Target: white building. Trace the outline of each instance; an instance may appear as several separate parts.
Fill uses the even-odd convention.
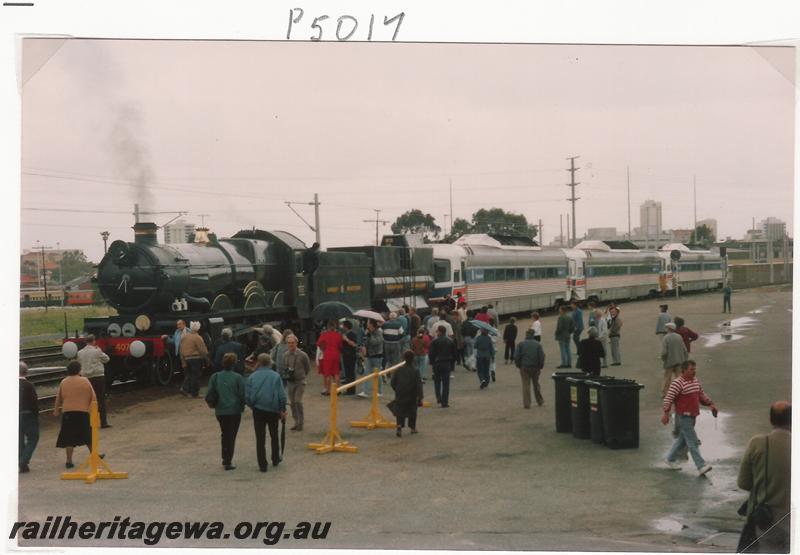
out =
[[[662,225],[662,203],[651,200],[646,200],[640,207],[640,232],[643,237],[655,239],[661,237]]]
[[[775,241],[782,241],[786,233],[786,223],[779,219],[774,217],[768,217],[760,223],[760,226],[763,231],[765,239]]]
[[[189,235],[195,232],[195,224],[186,222],[181,219],[179,219],[174,222],[163,227],[164,235],[164,242],[168,244],[179,243],[184,243],[188,242]]]

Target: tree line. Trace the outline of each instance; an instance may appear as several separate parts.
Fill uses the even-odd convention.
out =
[[[470,220],[462,218],[455,218],[448,233],[444,234],[442,229],[436,222],[435,217],[418,209],[412,209],[399,216],[391,226],[392,232],[398,234],[413,233],[422,234],[425,242],[439,242],[452,243],[464,234],[477,233],[485,233],[524,236],[534,240],[539,230],[536,225],[529,223],[525,215],[507,211],[500,208],[483,208],[473,213]]]
[[[485,233],[522,236],[535,240],[538,234],[538,227],[528,221],[525,215],[503,210],[499,208],[481,209],[472,214],[471,220],[456,218],[453,222],[450,230],[446,235],[436,221],[435,217],[418,209],[412,209],[399,216],[391,226],[392,232],[398,234],[414,233],[423,235],[424,242],[439,242],[452,243],[464,234]],[[716,239],[712,230],[707,225],[700,225],[696,229],[688,246],[708,249],[715,243]]]

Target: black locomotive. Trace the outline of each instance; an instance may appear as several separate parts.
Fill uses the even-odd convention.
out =
[[[235,335],[243,335],[266,323],[291,327],[306,345],[314,345],[317,324],[311,320],[312,309],[320,303],[333,300],[344,302],[354,309],[385,310],[404,304],[423,306],[433,287],[433,254],[431,248],[407,246],[402,236],[388,237],[382,246],[339,248],[323,251],[309,248],[297,237],[283,231],[242,230],[230,238],[218,239],[206,229],[198,229],[194,242],[183,244],[159,244],[156,237],[157,226],[152,223],[139,223],[134,226],[134,242],[114,241],[97,269],[97,285],[102,295],[118,312],[118,316],[85,319],[84,331],[96,335],[99,345],[113,358],[106,368],[110,381],[133,377],[165,384],[179,367],[174,350],[163,337],[172,335],[177,320],[199,321],[208,340],[215,341],[224,327],[232,328]],[[81,344],[80,338],[69,340]]]

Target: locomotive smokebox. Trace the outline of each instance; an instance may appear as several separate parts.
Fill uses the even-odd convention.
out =
[[[154,223],[150,222],[142,222],[134,224],[133,228],[135,237],[134,242],[138,244],[145,244],[155,246],[158,244],[157,235],[158,226]]]

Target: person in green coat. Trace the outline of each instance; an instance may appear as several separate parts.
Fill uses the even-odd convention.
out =
[[[215,414],[221,430],[221,447],[222,463],[225,471],[235,469],[232,463],[236,439],[245,405],[245,382],[243,377],[234,370],[239,357],[234,353],[226,353],[222,360],[222,371],[214,373],[209,380],[207,393],[205,399],[209,406],[215,409]]]

